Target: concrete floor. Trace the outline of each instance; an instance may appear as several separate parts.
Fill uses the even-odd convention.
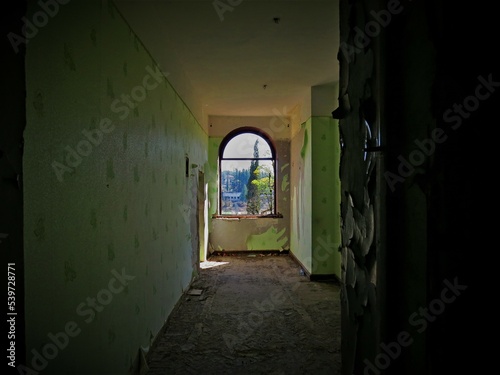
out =
[[[200,275],[172,313],[164,331],[148,355],[148,375],[171,374],[272,374],[276,375],[305,374],[323,374],[334,375],[340,373],[340,320],[339,287],[335,282],[313,282],[300,274],[300,269],[289,255],[246,256],[248,255],[214,257],[203,263]]]

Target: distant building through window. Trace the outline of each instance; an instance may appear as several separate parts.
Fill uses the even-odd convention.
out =
[[[267,135],[257,129],[244,127],[236,130],[228,134],[223,140],[220,146],[219,153],[219,215],[232,216],[267,216],[276,214],[276,198],[275,187],[276,155],[274,146]]]

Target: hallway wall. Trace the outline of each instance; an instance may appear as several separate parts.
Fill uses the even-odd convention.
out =
[[[25,49],[20,47],[17,51],[12,46],[8,38],[4,37],[0,46],[2,53],[2,85],[3,89],[0,94],[0,107],[2,115],[2,123],[0,129],[0,252],[4,260],[5,274],[8,281],[15,281],[7,284],[7,293],[15,293],[15,295],[7,295],[7,308],[9,312],[16,313],[15,320],[15,325],[9,327],[7,338],[7,356],[9,365],[15,361],[22,362],[25,356],[24,341],[24,262],[23,239],[23,150],[24,146],[23,133],[26,123],[25,76]],[[22,33],[22,25],[19,21],[26,11],[26,0],[5,3],[2,11],[0,24],[2,36],[6,36],[12,33]]]
[[[340,280],[341,270],[341,256],[339,251],[341,242],[340,233],[340,180],[339,171],[340,147],[338,121],[330,117],[322,116],[313,116],[312,121],[312,199],[312,270],[315,275],[336,275]],[[335,106],[335,102],[331,101],[331,108]]]
[[[313,100],[313,106],[317,115],[312,116],[300,125],[294,124],[292,131],[291,150],[291,171],[290,175],[291,197],[291,243],[290,248],[292,255],[304,266],[306,273],[314,275],[324,275],[340,277],[340,267],[341,259],[339,250],[340,244],[340,184],[339,171],[340,147],[338,121],[323,114],[322,110],[315,106]],[[336,105],[333,100],[327,105],[330,110]]]
[[[195,252],[191,239],[191,224],[195,217],[198,174],[207,161],[207,135],[168,81],[168,72],[162,73],[134,33],[124,21],[111,2],[76,0],[60,6],[59,13],[29,42],[27,54],[27,126],[25,134],[25,228],[27,367],[46,373],[128,373],[141,347],[148,347],[196,272],[192,265]],[[27,19],[40,10],[33,0]],[[186,175],[186,156],[190,160]]]

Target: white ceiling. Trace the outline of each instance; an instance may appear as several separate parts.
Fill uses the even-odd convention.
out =
[[[241,116],[270,116],[286,108],[290,109],[306,100],[310,100],[311,86],[330,84],[338,81],[338,0],[115,0],[119,10],[161,67],[170,73],[169,79],[183,97],[201,107],[204,115]],[[216,5],[220,7],[228,6],[227,11],[214,9]],[[280,18],[278,23],[273,18]]]

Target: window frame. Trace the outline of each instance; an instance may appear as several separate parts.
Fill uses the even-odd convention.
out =
[[[212,217],[219,218],[236,219],[247,218],[251,219],[264,218],[278,218],[283,216],[278,212],[277,201],[277,181],[278,161],[275,144],[268,134],[260,129],[252,127],[240,127],[229,132],[223,139],[219,146],[218,161],[218,196],[217,213]],[[240,161],[263,160],[272,161],[274,178],[273,191],[273,212],[268,214],[222,214],[222,191],[221,184],[222,174],[221,163],[226,160]],[[234,137],[247,133],[256,135],[262,138],[268,145],[271,151],[271,157],[247,158],[224,158],[223,155],[227,145]]]

